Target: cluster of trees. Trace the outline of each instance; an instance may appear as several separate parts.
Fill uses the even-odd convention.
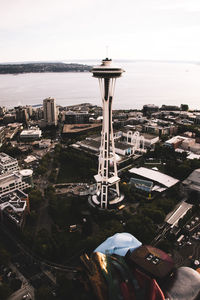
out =
[[[29,194],[30,211],[31,212],[26,215],[26,223],[22,233],[21,231],[20,234],[20,236],[25,243],[26,244],[30,247],[30,244],[32,248],[34,245],[34,241],[33,237],[35,234],[36,227],[39,214],[39,211],[43,203],[44,198],[43,197],[41,191],[36,189],[32,189]]]
[[[59,160],[60,168],[57,181],[60,183],[63,182],[87,182],[92,180],[97,171],[97,158],[83,152],[77,150],[71,149],[61,149],[58,159]]]
[[[18,279],[14,277],[8,279],[8,278],[3,276],[0,271],[0,275],[1,279],[3,278],[0,285],[0,298],[1,300],[8,299],[8,298],[10,295],[11,294],[17,290],[20,289],[22,282]],[[3,244],[0,244],[0,267],[3,266],[5,266],[2,268],[8,267],[9,263],[10,263],[11,255],[7,250]]]
[[[43,127],[43,131],[42,135],[43,133],[43,138],[47,138],[53,140],[56,138],[57,134],[57,127],[55,126],[48,126],[44,128]]]
[[[183,133],[188,131],[194,133],[196,137],[200,137],[200,132],[199,128],[200,129],[198,125],[181,125],[179,126],[178,127],[178,132],[177,132],[179,135],[183,134]]]
[[[0,149],[1,152],[4,152],[9,155],[15,158],[20,157],[21,157],[22,153],[22,152],[18,147],[14,147],[10,144],[12,143],[6,143],[2,145]]]
[[[78,64],[70,63],[72,64],[58,63],[29,63],[25,64],[18,64],[0,65],[0,74],[13,74],[26,73],[30,73],[35,72],[33,73],[54,72],[81,72],[88,71],[92,68],[91,67],[86,65]]]
[[[9,296],[10,296],[12,292],[8,284],[4,283],[3,282],[0,286],[0,299],[3,300],[7,300]]]
[[[49,213],[53,222],[50,233],[44,229],[40,230],[31,242],[32,235],[29,234],[26,227],[23,234],[26,235],[26,241],[32,244],[34,251],[39,255],[45,258],[59,262],[62,262],[67,260],[75,254],[80,252],[80,250],[85,249],[93,251],[98,245],[108,237],[118,232],[124,231],[124,227],[120,222],[119,218],[116,218],[116,213],[103,213],[88,207],[88,199],[83,197],[75,197],[73,196],[69,197],[56,195],[53,187],[48,187],[45,193],[45,197],[48,197],[49,201]],[[69,225],[73,224],[78,224],[78,231],[71,233],[69,231]],[[33,199],[38,196],[37,192],[34,192],[32,198]],[[85,223],[82,219],[86,217],[87,221]],[[78,253],[77,258],[80,257]]]
[[[49,213],[51,217],[55,224],[56,224],[62,229],[66,228],[68,225],[73,224],[79,221],[80,221],[82,205],[82,199],[73,196],[69,197],[57,195],[56,196],[54,188],[51,186],[47,189],[46,193],[46,197],[48,197],[49,201]]]
[[[175,199],[167,198],[160,198],[148,203],[142,199],[137,209],[137,214],[136,212],[133,216],[130,212],[129,214],[124,212],[124,216],[126,221],[125,231],[129,232],[137,238],[143,243],[147,244],[151,242],[155,236],[158,224],[161,224],[164,220],[167,213],[174,207],[176,203]]]
[[[94,297],[92,293],[86,293],[84,289],[82,284],[78,280],[74,281],[69,279],[68,276],[63,273],[58,273],[56,277],[58,287],[56,291],[56,299],[61,299],[65,300],[66,299],[75,300],[79,299],[80,300],[90,300],[94,299]],[[40,288],[36,290],[35,295],[35,299],[38,300],[54,300],[55,298],[50,288],[46,286],[41,286]]]
[[[36,189],[32,189],[29,194],[30,209],[31,211],[35,211],[37,212],[40,208],[41,204],[42,206],[43,201],[43,197],[41,191],[35,188]]]
[[[10,255],[8,251],[0,244],[0,266],[3,265],[8,265],[8,264],[10,261]]]
[[[185,179],[196,169],[200,168],[200,160],[196,159],[192,159],[194,160],[186,160],[181,162],[177,160],[173,161],[168,161],[166,164],[165,169],[166,173],[180,180],[184,180]]]
[[[140,241],[143,243],[147,244],[151,242],[155,236],[156,226],[154,222],[151,218],[142,214],[142,212],[135,215],[127,220],[127,224],[126,225],[125,230],[133,235]]]
[[[178,186],[173,187],[166,193],[164,197],[156,197],[152,200],[148,200],[138,194],[134,193],[129,184],[125,184],[121,183],[120,190],[125,194],[125,198],[128,202],[132,203],[137,202],[138,204],[137,208],[132,208],[136,211],[130,211],[124,210],[123,215],[126,222],[125,230],[129,232],[135,236],[144,243],[150,243],[153,239],[156,233],[157,225],[162,224],[164,221],[166,216],[175,206],[180,200],[181,195],[180,195]]]
[[[36,174],[40,175],[44,175],[49,169],[49,164],[51,161],[51,157],[50,153],[48,153],[44,155],[42,159],[41,159],[38,167],[35,172]]]
[[[176,178],[180,180],[183,180],[188,177],[191,172],[198,168],[200,168],[200,160],[196,159],[190,160],[186,160],[187,154],[186,152],[181,153],[175,152],[175,150],[171,148],[157,144],[156,144],[154,153],[149,151],[145,156],[147,158],[152,157],[156,159],[160,159],[164,164],[163,167],[163,171],[167,174]]]
[[[126,182],[122,183],[124,182],[120,183],[120,191],[125,195],[125,199],[129,199],[127,200],[131,203],[136,201],[135,195],[134,194],[132,190],[132,188],[130,184],[126,184]]]

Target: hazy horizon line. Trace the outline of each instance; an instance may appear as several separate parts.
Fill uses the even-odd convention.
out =
[[[67,63],[94,62],[99,62],[102,60],[98,58],[99,59],[71,59],[53,60],[39,60],[21,61],[16,61],[0,62],[1,65],[14,64],[20,64],[39,63]],[[158,59],[160,60],[152,59],[124,59],[116,58],[118,59],[113,59],[113,61],[118,62],[128,62],[126,63],[135,62],[146,62],[165,63],[185,63],[200,64],[200,61],[194,60],[164,60]]]

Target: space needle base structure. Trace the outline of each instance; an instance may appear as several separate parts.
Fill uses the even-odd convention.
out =
[[[96,189],[94,194],[90,197],[90,201],[93,206],[96,206],[102,209],[107,209],[111,208],[119,203],[124,200],[124,195],[120,193],[119,186],[120,179],[118,176],[116,160],[115,151],[113,131],[112,120],[112,104],[116,80],[117,78],[121,77],[124,70],[118,67],[113,66],[111,59],[105,58],[100,66],[93,67],[91,71],[93,73],[93,77],[98,78],[100,89],[102,101],[103,111],[103,119],[101,137],[101,144],[100,149],[98,170],[98,174],[94,176],[96,183]]]

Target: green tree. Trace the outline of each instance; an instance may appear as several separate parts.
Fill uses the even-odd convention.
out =
[[[141,211],[142,215],[147,216],[154,222],[158,224],[162,223],[164,221],[165,217],[165,216],[164,212],[156,208],[152,207],[150,208],[145,208]]]
[[[171,243],[167,240],[162,240],[158,245],[157,247],[162,250],[168,253],[169,252],[170,252],[172,247]]]
[[[80,300],[93,300],[93,294],[90,292],[88,295],[85,291],[79,280],[73,281],[75,280],[69,280],[66,275],[60,274],[57,277],[57,283],[59,286],[58,292],[58,296],[62,299],[66,299],[75,300],[79,299]]]
[[[52,257],[53,253],[53,246],[51,237],[46,229],[41,229],[38,233],[36,237],[34,246],[37,253],[43,257],[47,258],[48,259]]]
[[[49,287],[45,286],[41,286],[40,288],[36,290],[35,295],[35,300],[53,300],[55,299]]]
[[[7,300],[10,294],[11,294],[11,290],[7,284],[3,283],[4,284],[0,285],[0,299],[3,300]]]
[[[36,189],[33,189],[29,194],[29,198],[30,206],[31,210],[37,210],[35,211],[39,210],[40,207],[43,201],[43,197],[41,191]]]
[[[181,104],[180,110],[181,109],[183,111],[188,111],[189,110],[189,106],[186,104]]]
[[[10,286],[13,291],[14,292],[21,288],[22,283],[21,280],[15,278],[11,280]]]
[[[139,215],[135,215],[130,219],[129,219],[126,225],[126,231],[131,233],[132,234],[142,242],[147,244],[151,242],[155,235],[156,227],[152,220],[149,217],[138,214]]]
[[[155,201],[158,208],[164,211],[165,214],[169,213],[174,207],[174,203],[173,199],[163,198],[159,198],[161,199],[156,199],[156,201]]]
[[[9,263],[10,259],[10,254],[8,253],[6,249],[1,246],[0,247],[0,265],[7,265]]]

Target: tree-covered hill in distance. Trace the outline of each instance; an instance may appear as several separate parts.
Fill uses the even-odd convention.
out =
[[[90,71],[91,67],[87,65],[74,63],[67,64],[65,63],[24,63],[20,64],[0,64],[0,74],[12,74],[31,73],[35,73],[54,72],[85,72]]]

